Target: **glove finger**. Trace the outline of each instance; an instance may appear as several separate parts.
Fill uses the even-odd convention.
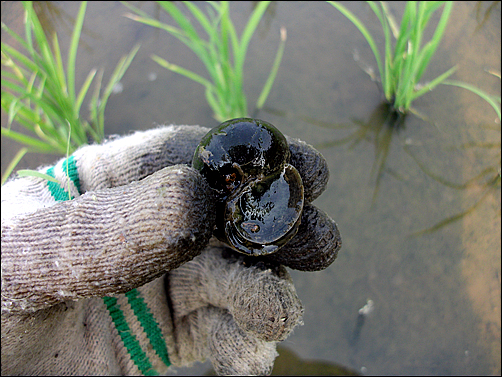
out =
[[[218,375],[269,375],[272,370],[274,361],[278,354],[276,350],[276,342],[267,342],[259,339],[242,330],[234,320],[234,317],[228,313],[223,313],[219,312],[219,318],[213,324],[208,343],[210,358],[214,369]]]
[[[291,154],[291,159],[290,163],[297,169],[301,176],[304,188],[304,196],[306,202],[311,202],[321,195],[325,189],[329,178],[329,171],[327,163],[323,156],[312,146],[298,139],[287,137],[288,142]]]
[[[295,326],[302,323],[303,308],[288,273],[284,267],[276,265],[270,265],[263,262],[256,264],[259,260],[255,258],[249,259],[226,248],[209,247],[200,255],[190,262],[169,273],[169,291],[175,317],[183,317],[195,310],[208,306],[212,306],[225,309],[232,315],[235,321],[242,330],[260,339],[267,341],[275,341],[284,340],[291,332]]]
[[[266,375],[271,373],[274,360],[277,355],[275,342],[266,342],[256,338],[240,329],[232,316],[224,309],[213,307],[203,307],[175,320],[175,338],[177,346],[177,365],[182,366],[190,365],[195,361],[202,361],[209,358],[217,375]]]
[[[175,268],[193,258],[207,245],[214,223],[214,210],[209,188],[198,172],[186,166],[178,166],[164,169],[138,182],[125,186],[86,193],[74,200],[60,203],[17,219],[9,224],[2,222],[2,310],[37,310],[64,300],[126,292],[156,278],[166,271]]]
[[[316,271],[325,269],[335,260],[341,247],[342,243],[341,237],[336,223],[326,214],[311,204],[305,204],[299,229],[295,237],[275,253],[264,257],[268,260],[276,262],[297,270],[308,271]]]
[[[108,141],[101,145],[93,145],[83,147],[74,153],[80,180],[81,192],[92,190],[121,186],[141,179],[165,167],[174,165],[183,164],[191,165],[194,152],[202,137],[208,132],[208,128],[193,126],[166,126],[146,131],[138,131],[131,135]]]

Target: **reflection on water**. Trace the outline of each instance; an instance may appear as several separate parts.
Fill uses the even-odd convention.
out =
[[[414,106],[429,122],[411,114],[404,119],[395,118],[384,104],[374,83],[354,60],[354,49],[363,62],[372,65],[372,54],[366,42],[349,21],[324,2],[278,2],[249,45],[245,84],[250,104],[256,101],[276,51],[278,31],[282,25],[288,27],[288,39],[280,70],[264,110],[257,116],[275,125],[285,133],[317,146],[328,162],[331,174],[327,189],[314,203],[336,220],[344,237],[344,247],[336,262],[325,271],[313,273],[291,272],[296,288],[305,308],[304,324],[284,344],[277,366],[286,352],[294,354],[285,373],[300,373],[302,361],[329,364],[325,371],[335,365],[370,374],[500,374],[501,201],[500,196],[500,122],[494,122],[494,111],[480,98],[460,88],[441,86],[416,101]],[[109,99],[105,126],[107,134],[123,134],[165,123],[215,125],[201,89],[196,83],[160,68],[150,58],[152,52],[203,75],[204,67],[175,39],[121,17],[127,10],[120,3],[89,2],[84,28],[95,33],[84,38],[90,49],[77,56],[81,81],[93,67],[110,67],[138,41],[143,44],[122,83],[124,90]],[[441,44],[424,80],[435,77],[457,63],[456,79],[472,83],[491,94],[500,94],[500,80],[485,72],[500,72],[500,3],[457,2]],[[376,36],[382,28],[365,3],[356,2],[347,4]],[[244,24],[252,10],[252,2],[234,2],[230,7],[237,26]],[[2,138],[2,169],[17,151]],[[75,15],[79,3],[60,2],[61,14]],[[358,313],[371,297],[375,311],[362,319]],[[391,2],[391,10],[399,20],[404,4]],[[141,9],[155,16],[155,4],[144,2]],[[55,22],[54,28],[63,34],[67,28]],[[6,3],[2,3],[2,22],[7,18]],[[63,52],[69,35],[61,35]],[[30,168],[36,167],[39,161],[32,160]]]
[[[497,11],[497,7],[499,7],[498,1],[494,1],[490,2],[487,8],[483,10],[483,7],[489,2],[477,1],[475,7],[476,15],[476,19],[478,23],[478,25],[475,30],[476,32],[482,29],[483,27],[489,19],[492,12],[496,12]]]
[[[356,129],[352,134],[341,139],[315,145],[321,149],[350,142],[350,148],[351,148],[363,141],[373,144],[375,152],[374,162],[370,173],[372,177],[375,177],[375,186],[372,201],[374,204],[379,190],[381,179],[386,169],[386,162],[390,149],[393,136],[405,127],[406,115],[397,112],[386,102],[382,102],[373,110],[367,120],[363,120],[355,118],[351,119]]]
[[[296,375],[317,376],[321,375],[342,376],[348,376],[361,375],[355,371],[338,364],[316,359],[304,359],[287,347],[280,345],[277,348],[278,356],[275,360],[274,366],[271,375],[277,375],[281,376],[290,375]],[[216,375],[212,367],[208,367],[204,373],[204,375]]]
[[[443,227],[461,219],[470,214],[474,211],[490,197],[499,193],[501,181],[500,154],[501,142],[491,143],[475,142],[466,144],[460,147],[465,149],[473,147],[481,148],[496,149],[499,153],[499,159],[492,164],[486,167],[479,173],[465,182],[459,184],[447,181],[435,173],[430,171],[429,168],[416,159],[409,149],[405,147],[405,151],[417,162],[423,172],[436,181],[448,187],[463,190],[472,189],[474,186],[478,192],[474,203],[464,210],[452,216],[446,218],[430,227],[413,233],[412,235],[416,236],[437,231]],[[498,129],[500,133],[500,124]]]
[[[353,149],[356,145],[364,141],[372,144],[375,152],[374,162],[370,174],[375,181],[372,199],[372,205],[376,201],[382,177],[386,172],[398,180],[405,180],[399,173],[387,167],[386,161],[390,151],[393,136],[406,127],[406,116],[414,116],[414,114],[407,115],[397,112],[386,102],[382,102],[373,110],[366,121],[354,118],[348,123],[340,124],[324,122],[305,116],[269,108],[263,109],[267,113],[286,118],[297,118],[312,126],[328,128],[335,130],[340,129],[355,129],[352,133],[340,139],[330,140],[313,145],[321,150],[338,146],[349,143],[349,149]],[[425,229],[415,231],[410,235],[417,236],[434,232],[445,226],[461,219],[475,210],[488,196],[500,189],[501,177],[501,141],[471,141],[454,148],[461,150],[476,148],[488,150],[493,150],[498,154],[498,158],[473,177],[462,183],[452,182],[435,172],[415,155],[410,148],[415,142],[407,138],[402,144],[402,148],[415,162],[422,172],[435,181],[449,188],[463,190],[475,186],[484,190],[472,206],[456,214],[448,217]],[[492,126],[485,126],[486,128],[500,132],[500,124]],[[426,117],[420,116],[422,120],[428,121]]]
[[[353,334],[349,342],[352,347],[354,347],[357,343],[359,339],[363,325],[364,325],[366,317],[373,312],[374,308],[374,304],[373,300],[369,299],[368,299],[366,304],[360,309],[359,308],[356,324],[354,329]]]
[[[64,6],[55,2],[47,1],[37,1],[33,3],[33,8],[47,36],[51,37],[57,30],[58,34],[67,35],[71,35],[74,27],[76,13],[67,11]],[[84,26],[82,29],[82,35],[98,41],[102,39],[99,34]],[[81,38],[79,47],[89,52],[90,48],[89,44],[86,42],[86,38]]]
[[[283,346],[278,346],[277,350],[279,354],[275,362],[272,375],[333,375],[337,376],[352,375],[359,375],[354,371],[341,365],[320,360],[311,359],[307,360],[302,358],[293,351]]]

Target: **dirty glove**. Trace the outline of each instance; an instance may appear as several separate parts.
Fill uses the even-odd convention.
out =
[[[275,342],[285,339],[301,320],[302,307],[288,273],[280,263],[304,270],[323,269],[333,261],[341,244],[335,222],[311,205],[306,205],[298,235],[284,247],[284,254],[255,259],[239,255],[215,241],[208,246],[214,224],[214,199],[211,191],[199,173],[189,167],[195,147],[208,129],[200,127],[170,126],[134,134],[98,145],[84,147],[52,167],[40,170],[58,179],[59,184],[39,178],[20,178],[9,181],[2,188],[2,374],[142,374],[164,373],[169,365],[186,366],[197,360],[210,359],[219,374],[258,374],[270,372],[275,356]],[[304,182],[306,201],[311,201],[323,191],[327,179],[327,170],[324,160],[315,150],[302,142],[290,140],[293,164],[299,171]]]

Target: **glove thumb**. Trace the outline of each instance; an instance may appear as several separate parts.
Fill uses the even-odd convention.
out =
[[[140,286],[183,264],[199,254],[209,241],[214,223],[214,203],[210,189],[198,172],[183,164],[163,169],[140,181],[124,186],[88,192],[72,201],[61,202],[27,215],[14,218],[8,223],[2,221],[2,311],[28,310],[33,311],[67,300],[123,293]]]

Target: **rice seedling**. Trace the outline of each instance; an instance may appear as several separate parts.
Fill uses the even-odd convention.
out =
[[[195,19],[207,36],[206,40],[201,36],[190,20],[178,6],[168,1],[157,1],[161,8],[171,16],[178,26],[177,28],[154,19],[144,12],[128,3],[122,2],[135,14],[126,14],[131,19],[161,29],[177,38],[193,51],[198,58],[202,61],[209,76],[209,80],[194,72],[172,63],[156,55],[150,57],[164,68],[183,75],[204,86],[206,99],[214,113],[214,118],[220,122],[232,118],[248,116],[247,101],[243,86],[243,68],[249,43],[270,1],[258,2],[255,7],[245,27],[239,40],[233,23],[230,17],[229,2],[209,2],[206,10],[207,16],[194,2],[183,2],[190,16]],[[286,28],[281,28],[281,41],[273,65],[256,104],[256,109],[260,109],[264,104],[273,84],[283,55],[286,38]]]
[[[453,2],[435,1],[407,2],[399,27],[385,2],[378,3],[371,1],[367,2],[381,23],[385,38],[385,52],[383,62],[375,40],[361,21],[340,2],[328,1],[357,27],[369,44],[377,63],[382,88],[386,101],[391,104],[397,112],[406,113],[410,108],[412,101],[430,91],[445,80],[456,71],[456,67],[453,67],[429,82],[422,84],[420,82],[442,38],[453,6]],[[433,14],[444,5],[443,10],[437,26],[431,39],[424,44],[424,33]],[[395,39],[394,44],[391,37]]]
[[[2,109],[8,114],[8,126],[1,126],[1,134],[24,145],[13,159],[2,178],[3,183],[24,155],[29,152],[60,154],[70,154],[80,146],[86,144],[91,140],[98,143],[102,141],[104,136],[104,113],[106,105],[114,87],[122,78],[138,50],[140,46],[135,46],[129,54],[121,58],[104,90],[101,91],[102,71],[95,82],[95,89],[89,101],[90,118],[86,121],[81,115],[81,107],[97,72],[94,68],[87,76],[79,91],[75,87],[75,76],[77,51],[86,10],[87,2],[82,2],[75,22],[68,53],[65,72],[57,34],[52,34],[50,43],[35,12],[31,1],[27,1],[23,3],[25,11],[25,34],[24,39],[2,23],[2,29],[12,36],[24,49],[23,53],[3,42],[1,44],[2,83],[1,102]],[[23,133],[10,129],[14,121],[29,132]]]

